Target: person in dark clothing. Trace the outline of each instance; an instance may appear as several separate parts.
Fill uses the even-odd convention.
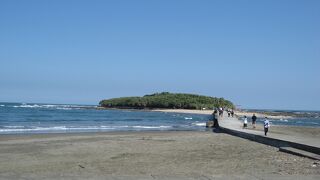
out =
[[[256,118],[255,114],[253,114],[252,119],[252,124],[253,128],[256,128],[256,124],[257,116]]]
[[[218,118],[218,112],[216,109],[213,113],[213,118],[214,124],[213,122],[213,127],[218,128],[219,127]]]
[[[221,108],[219,108],[219,116],[222,117],[223,117],[223,109]]]
[[[265,137],[266,135],[267,137],[267,133],[270,126],[270,123],[267,117],[265,117],[264,126]]]
[[[231,112],[231,116],[234,117],[234,111],[232,110]]]

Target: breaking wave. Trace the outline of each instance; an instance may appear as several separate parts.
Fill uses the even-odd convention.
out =
[[[120,130],[131,130],[150,129],[156,129],[160,130],[165,129],[169,129],[173,127],[171,126],[90,126],[84,127],[69,126],[64,126],[44,127],[35,127],[15,126],[3,126],[0,130],[0,132],[61,132],[70,131],[70,132],[74,131],[78,132],[85,131],[110,131],[115,130],[113,131]]]
[[[11,107],[18,108],[42,108],[51,109],[66,110],[77,109],[90,108],[94,108],[97,106],[88,106],[72,105],[63,105],[47,104],[27,104],[23,103],[20,105],[15,105]]]

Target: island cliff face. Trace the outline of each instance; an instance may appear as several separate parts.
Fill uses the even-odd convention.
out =
[[[108,99],[100,101],[99,104],[101,107],[112,108],[126,108],[143,109],[148,108],[152,109],[156,108],[177,109],[211,109],[219,107],[234,108],[233,103],[223,98],[219,98],[199,95],[191,94],[180,93],[176,93],[162,92],[163,93],[158,93],[142,96],[144,97],[125,97]]]

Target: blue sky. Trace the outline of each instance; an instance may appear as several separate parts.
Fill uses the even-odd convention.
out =
[[[97,104],[100,99],[124,96],[136,96],[163,91],[193,93],[221,97],[231,100],[236,104],[246,108],[294,109],[320,110],[320,1],[314,0],[260,0],[236,0],[230,1],[198,0],[124,1],[120,0],[106,1],[89,0],[85,1],[75,0],[62,1],[37,0],[22,1],[10,0],[0,0],[0,101]]]

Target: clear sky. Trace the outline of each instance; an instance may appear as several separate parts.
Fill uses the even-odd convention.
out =
[[[218,1],[210,0],[148,0],[142,1],[134,0],[86,0],[37,0],[0,0],[0,101],[20,102],[70,103],[97,104],[100,99],[124,96],[138,96],[163,91],[193,93],[226,98],[245,108],[299,109],[320,110],[320,0],[222,0]]]

